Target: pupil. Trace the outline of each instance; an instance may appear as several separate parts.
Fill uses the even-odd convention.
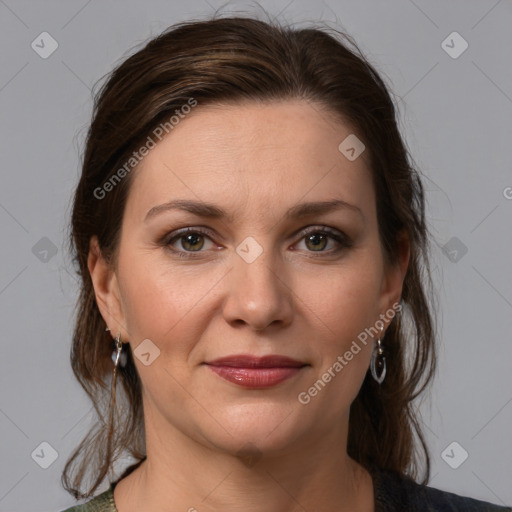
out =
[[[325,242],[325,236],[322,234],[313,234],[308,237],[308,241],[311,242],[314,247],[319,247],[322,242],[326,243]],[[323,244],[322,248],[324,246]]]
[[[198,244],[199,243],[198,241],[201,237],[198,235],[194,234],[190,234],[185,236],[185,244],[189,246],[194,246]],[[198,248],[200,249],[202,245],[201,243],[201,246]]]

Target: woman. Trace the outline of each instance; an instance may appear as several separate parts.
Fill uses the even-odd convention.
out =
[[[63,486],[76,497],[91,497],[107,475],[110,489],[74,510],[131,511],[325,510],[358,511],[511,510],[427,487],[429,459],[412,400],[427,387],[435,368],[434,328],[429,297],[428,234],[425,223],[423,188],[398,131],[394,107],[386,86],[349,37],[315,29],[293,30],[249,18],[225,18],[175,25],[121,64],[98,94],[73,207],[71,241],[82,282],[72,353],[73,370],[95,405],[100,421],[71,457],[63,472]],[[138,461],[117,478],[108,476],[119,456],[127,452]],[[423,483],[416,483],[422,463],[416,445],[423,449]]]

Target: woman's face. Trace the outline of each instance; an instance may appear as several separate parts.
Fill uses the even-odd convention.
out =
[[[272,453],[330,435],[341,436],[347,423],[349,408],[359,390],[370,362],[374,338],[362,335],[384,316],[385,328],[390,321],[389,311],[399,299],[408,256],[406,247],[399,262],[386,266],[378,235],[376,200],[365,152],[351,161],[338,148],[352,130],[312,104],[300,100],[259,104],[199,106],[154,147],[136,168],[123,219],[118,264],[115,273],[106,274],[104,263],[90,267],[104,318],[114,334],[121,330],[122,340],[130,342],[142,383],[147,431],[157,431],[161,440],[168,433],[184,435],[202,444],[235,454],[250,442],[262,452]],[[267,360],[266,367],[246,368],[251,365],[235,356],[258,358],[281,355],[295,360],[295,366],[283,368],[284,362]],[[213,366],[214,361],[228,357],[232,360]],[[182,200],[183,208],[171,204]]]

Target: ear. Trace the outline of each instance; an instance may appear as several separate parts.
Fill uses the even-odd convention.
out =
[[[96,235],[94,235],[90,241],[89,251],[87,263],[94,289],[96,300],[101,314],[105,322],[110,329],[111,336],[115,338],[120,331],[121,333],[121,340],[128,340],[128,333],[116,274],[112,268],[102,255]]]
[[[402,294],[403,284],[408,268],[410,257],[410,244],[408,235],[405,231],[401,231],[397,238],[397,243],[398,247],[397,254],[397,258],[393,261],[385,261],[384,276],[381,292],[381,299],[380,304],[381,308],[380,313],[385,314],[388,310],[396,311],[396,306],[400,301]],[[393,317],[385,321],[386,329]]]

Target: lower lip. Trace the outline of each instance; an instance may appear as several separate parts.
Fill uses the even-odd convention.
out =
[[[228,381],[244,387],[253,388],[266,388],[274,386],[296,375],[301,369],[301,367],[284,367],[262,368],[245,368],[222,366],[216,366],[208,365],[209,368],[218,375]]]

